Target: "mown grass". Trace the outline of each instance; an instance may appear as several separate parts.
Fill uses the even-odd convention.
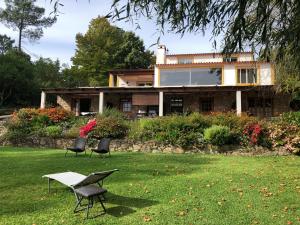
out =
[[[0,224],[127,224],[216,224],[220,225],[253,224],[300,224],[300,176],[299,172],[300,158],[295,156],[285,157],[258,157],[218,156],[194,154],[175,155],[167,154],[113,153],[111,158],[64,157],[64,152],[60,150],[47,150],[24,148],[0,148]],[[74,171],[85,174],[95,171],[109,170],[115,168],[120,170],[107,179],[104,185],[109,191],[105,204],[108,211],[105,215],[85,221],[85,213],[72,214],[75,203],[74,195],[65,187],[58,183],[53,182],[51,194],[47,193],[47,179],[42,179],[42,175],[52,173],[67,171]],[[96,206],[91,212],[99,212],[100,207]]]

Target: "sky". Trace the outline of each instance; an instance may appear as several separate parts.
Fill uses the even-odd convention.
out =
[[[98,16],[108,15],[112,0],[61,0],[61,2],[64,6],[60,8],[61,13],[58,18],[56,23],[51,27],[44,30],[44,36],[36,42],[32,43],[26,40],[25,39],[22,43],[24,51],[31,55],[32,59],[36,61],[39,57],[50,58],[54,60],[59,59],[61,63],[72,64],[71,59],[75,52],[76,47],[75,42],[75,37],[77,33],[86,33],[90,21]],[[187,34],[183,37],[179,34],[168,32],[160,36],[160,44],[165,44],[169,50],[169,54],[184,53],[193,53],[210,52],[214,51],[209,30],[208,30],[204,36],[202,33],[192,34]],[[157,40],[159,36],[155,22],[144,18],[142,18],[137,21],[141,29],[136,29],[136,25],[129,22],[118,22],[113,24],[127,31],[133,31],[144,41],[145,47],[155,51],[157,46],[152,46]],[[9,29],[2,24],[0,24],[0,34],[5,34],[15,39],[17,44],[17,33],[11,29]],[[45,8],[47,16],[53,9],[53,5],[50,4],[50,0],[37,0],[37,4]],[[5,8],[4,0],[0,0],[0,7]]]

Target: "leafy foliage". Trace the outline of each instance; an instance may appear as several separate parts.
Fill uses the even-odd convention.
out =
[[[225,126],[214,125],[204,130],[204,139],[210,143],[214,145],[220,146],[228,144],[230,144],[230,130],[229,128]]]
[[[61,136],[63,130],[62,127],[55,125],[51,125],[53,126],[49,126],[45,128],[45,132],[48,137],[56,138]]]
[[[68,73],[75,73],[80,71],[81,76],[84,75],[85,79],[81,81],[81,85],[99,86],[103,85],[107,85],[107,76],[108,70],[128,68],[126,69],[145,68],[149,67],[153,59],[153,53],[145,49],[143,41],[132,32],[127,32],[117,27],[111,25],[108,20],[102,17],[97,17],[90,22],[88,31],[84,34],[80,33],[76,35],[76,43],[77,47],[75,55],[72,59],[74,65],[71,70],[68,70]]]
[[[115,109],[106,108],[100,116],[100,114],[96,116],[96,119],[93,123],[93,120],[90,120],[93,129],[89,129],[89,126],[87,127],[89,130],[89,137],[96,139],[99,139],[107,137],[108,138],[122,138],[126,136],[128,132],[129,128],[128,120],[127,122],[123,113]]]
[[[33,71],[33,66],[31,62],[29,57],[23,53],[12,50],[7,53],[3,55],[0,55],[0,76],[1,80],[0,85],[0,107],[9,102],[14,102],[15,105],[23,105],[27,104],[31,105],[35,103],[39,94],[38,88],[35,82],[33,82],[34,78]]]
[[[1,35],[0,33],[0,55],[2,55],[6,53],[7,51],[11,50],[13,46],[14,40],[13,40],[9,37],[6,35]]]
[[[252,46],[260,49],[262,54],[268,59],[270,56],[272,47],[278,47],[277,57],[279,60],[284,52],[289,51],[300,66],[300,58],[298,53],[300,48],[299,43],[299,38],[300,25],[299,27],[300,3],[297,1],[291,1],[277,0],[273,1],[261,0],[249,1],[245,0],[235,1],[224,0],[214,1],[166,0],[167,1],[153,0],[129,0],[125,1],[117,0],[113,0],[111,12],[107,17],[112,17],[117,20],[122,20],[134,17],[137,18],[144,16],[155,19],[161,30],[165,30],[169,28],[173,31],[183,34],[187,32],[205,32],[208,27],[212,27],[212,35],[215,37],[223,34],[224,46],[224,51],[230,53],[237,50],[241,50],[246,46]]]
[[[6,9],[0,9],[0,21],[4,23],[8,27],[18,31],[19,33],[18,49],[21,50],[22,38],[26,38],[32,41],[40,39],[43,35],[43,27],[49,27],[56,22],[56,17],[44,17],[45,9],[35,5],[36,0],[5,0]]]

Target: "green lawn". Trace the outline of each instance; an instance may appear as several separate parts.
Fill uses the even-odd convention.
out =
[[[172,155],[168,154],[113,153],[111,158],[102,159],[97,157],[91,159],[85,156],[64,158],[64,152],[60,150],[46,150],[23,148],[0,148],[0,224],[98,224],[200,224],[233,225],[240,224],[244,225],[257,224],[300,224],[300,175],[299,171],[300,163],[300,157],[293,156],[287,157],[253,157],[219,156],[195,154]],[[53,182],[52,193],[47,194],[47,180],[41,178],[44,174],[67,171],[74,171],[85,174],[95,171],[109,170],[114,168],[121,170],[107,179],[104,186],[109,190],[105,204],[108,211],[106,215],[86,221],[84,212],[73,214],[75,203],[74,195],[68,189],[57,182]],[[91,213],[100,209],[97,205]]]

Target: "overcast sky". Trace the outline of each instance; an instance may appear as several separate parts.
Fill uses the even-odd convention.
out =
[[[71,64],[70,58],[74,55],[75,49],[75,35],[78,33],[85,33],[91,20],[99,15],[102,16],[106,15],[109,11],[112,0],[60,0],[64,5],[61,9],[62,14],[60,14],[56,23],[50,28],[44,29],[44,36],[38,41],[34,43],[31,43],[26,40],[23,41],[24,50],[31,55],[33,60],[34,60],[41,56],[47,58],[58,59],[63,63]],[[159,43],[165,44],[171,53],[188,53],[209,52],[213,51],[212,43],[210,40],[210,32],[208,31],[204,37],[201,33],[195,34],[186,34],[182,39],[180,34],[165,33],[161,38]],[[148,48],[154,43],[155,43],[159,35],[156,29],[155,21],[150,21],[145,18],[138,21],[141,29],[136,29],[135,25],[131,23],[119,22],[114,24],[128,31],[133,31],[144,40],[146,48]],[[0,25],[0,33],[8,35],[17,40],[17,33],[1,24]],[[47,9],[47,14],[50,13],[53,8],[50,4],[50,0],[38,0],[37,4]],[[4,1],[0,0],[0,7],[4,7]],[[156,46],[150,49],[155,50]]]

